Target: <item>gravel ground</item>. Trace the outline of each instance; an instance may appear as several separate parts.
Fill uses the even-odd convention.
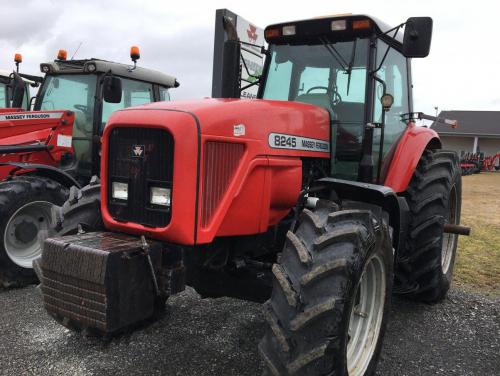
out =
[[[34,287],[0,292],[0,375],[246,375],[260,375],[261,369],[256,349],[263,332],[264,324],[259,305],[227,298],[201,300],[192,289],[169,300],[167,312],[164,318],[129,335],[124,335],[107,342],[83,337],[70,332],[53,322],[41,306],[38,291]],[[444,303],[432,306],[412,303],[395,298],[378,371],[378,375],[500,375],[500,298],[496,300],[454,289]]]

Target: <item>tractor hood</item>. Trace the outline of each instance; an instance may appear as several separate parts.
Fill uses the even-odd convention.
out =
[[[306,138],[329,144],[330,132],[330,121],[328,112],[320,107],[298,102],[267,100],[235,99],[204,99],[193,101],[182,101],[160,102],[122,110],[111,116],[110,123],[124,121],[134,113],[152,113],[163,114],[162,118],[168,123],[168,112],[181,112],[189,114],[195,119],[201,136],[205,137],[230,138],[236,140],[258,140],[263,142],[263,154],[274,154],[273,149],[281,149],[280,153],[286,150],[317,152],[329,152],[329,146],[325,150],[326,145],[307,148],[308,143],[292,145],[276,145],[270,141],[270,135],[276,134],[296,137],[296,142]]]
[[[263,232],[286,216],[296,202],[302,183],[303,158],[324,159],[326,163],[330,157],[330,119],[326,110],[309,104],[281,101],[226,99],[207,99],[196,101],[167,102],[151,104],[119,111],[112,114],[108,122],[102,140],[101,181],[102,213],[107,229],[136,234],[145,234],[149,237],[173,243],[189,245],[210,243],[215,237],[254,234]],[[153,188],[162,194],[163,205],[153,203]]]

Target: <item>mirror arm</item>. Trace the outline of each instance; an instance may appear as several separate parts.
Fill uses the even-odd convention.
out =
[[[379,65],[375,70],[370,73],[373,74],[374,74],[378,72],[381,68],[386,58],[391,47],[389,43],[383,57]],[[378,37],[387,33],[391,31],[396,30],[392,38],[394,39],[396,36],[399,30],[404,24],[402,24],[398,26],[385,33],[375,37],[373,40],[373,41],[377,39]]]
[[[404,22],[382,33],[376,35],[374,39],[377,39],[383,36],[388,34],[393,31],[396,30],[396,32],[393,37],[393,39],[401,27],[405,26],[407,22]]]

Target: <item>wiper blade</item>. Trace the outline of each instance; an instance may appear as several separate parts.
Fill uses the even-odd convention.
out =
[[[342,56],[328,40],[322,38],[320,39],[326,49],[342,68],[345,71],[347,71],[348,63],[344,60]]]
[[[347,89],[347,96],[349,95],[349,91],[351,78],[351,75],[355,59],[355,55],[356,49],[357,39],[355,39],[353,43],[353,47],[351,55],[351,59],[348,65],[347,72],[348,76]]]

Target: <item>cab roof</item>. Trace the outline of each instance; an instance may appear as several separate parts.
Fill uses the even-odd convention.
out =
[[[0,76],[2,77],[9,78],[13,71],[12,70],[8,70],[0,69]],[[36,85],[36,82],[25,78],[23,77],[20,78],[26,83],[30,85]]]
[[[50,74],[79,73],[91,73],[89,72],[105,73],[110,72],[117,76],[143,81],[150,82],[170,88],[178,87],[179,84],[175,77],[150,69],[139,67],[139,66],[132,70],[132,65],[130,65],[103,60],[102,59],[90,58],[92,59],[70,60],[55,60],[52,62],[41,64],[41,71],[43,66],[50,66]],[[87,68],[91,65],[95,65],[95,70],[92,71]]]
[[[336,14],[334,15],[317,17],[309,19],[285,22],[270,25],[265,28],[266,40],[269,43],[274,43],[273,40],[267,37],[267,31],[270,29],[279,29],[291,25],[296,25],[297,33],[297,39],[303,38],[305,39],[320,36],[334,36],[337,31],[331,31],[331,21],[344,20],[348,21],[348,28],[352,21],[365,20],[371,21],[371,27],[365,34],[369,33],[384,34],[395,27],[391,26],[375,17],[363,14]],[[383,36],[384,40],[389,43],[398,50],[402,50],[403,36],[400,28],[395,37],[393,32]],[[280,43],[286,43],[287,38],[282,36]],[[290,42],[295,38],[289,37]]]

